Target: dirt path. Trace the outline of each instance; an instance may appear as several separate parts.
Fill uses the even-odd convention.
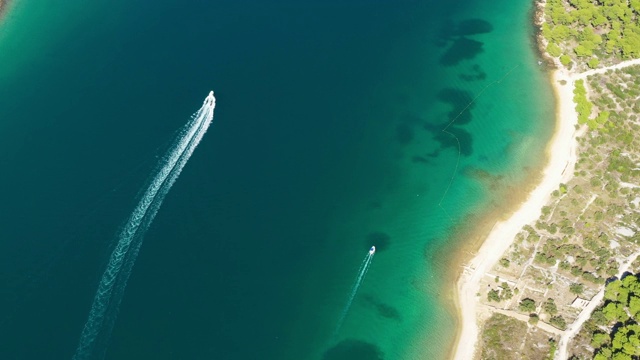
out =
[[[454,360],[464,360],[473,359],[479,334],[477,322],[478,293],[480,280],[486,272],[490,271],[501,257],[508,249],[516,235],[524,225],[532,223],[540,217],[542,206],[546,205],[553,190],[557,189],[560,183],[566,183],[573,175],[573,171],[577,157],[576,125],[578,117],[573,102],[573,95],[574,81],[567,72],[555,71],[552,76],[552,82],[558,96],[557,125],[551,141],[547,149],[548,161],[543,171],[540,184],[531,191],[527,198],[509,218],[496,223],[478,251],[465,269],[458,282],[457,302],[461,315],[460,331],[457,335],[456,344],[454,351]]]
[[[589,319],[592,313],[601,302],[604,296],[604,286],[590,301],[588,305],[582,311],[576,319],[564,332],[561,336],[555,358],[555,360],[564,360],[568,358],[568,345],[572,338],[578,333],[585,321]],[[640,252],[636,252],[628,257],[626,261],[621,266],[618,275],[618,279],[627,271]]]
[[[576,320],[565,330],[560,339],[557,352],[556,353],[555,360],[564,360],[568,358],[568,344],[579,331],[586,320],[590,318],[591,314],[600,303],[604,296],[604,286],[591,300],[585,309],[583,309]],[[618,64],[598,69],[591,70],[569,76],[574,80],[583,79],[589,76],[597,74],[602,74],[609,70],[616,70],[635,65],[640,65],[640,59],[634,59],[632,60],[624,61]],[[618,277],[622,276],[623,273],[627,271],[630,265],[633,261],[640,253],[633,253],[620,268]]]
[[[473,358],[479,334],[477,310],[480,304],[477,296],[480,280],[491,269],[512,243],[516,233],[526,224],[532,223],[540,217],[540,208],[547,203],[551,193],[559,184],[568,182],[573,175],[573,171],[577,156],[577,137],[581,132],[576,130],[577,118],[573,96],[575,80],[585,78],[590,75],[599,74],[612,69],[620,69],[634,65],[640,65],[640,59],[621,62],[611,66],[579,73],[572,73],[564,69],[555,71],[552,76],[552,81],[558,100],[557,118],[559,122],[547,151],[549,158],[548,163],[545,167],[541,183],[530,193],[528,198],[509,219],[497,222],[472,260],[468,263],[457,284],[457,302],[461,317],[460,330],[457,336],[453,359],[464,360]],[[599,301],[594,301],[593,309],[584,311],[583,320],[579,317],[562,336],[555,359],[566,359],[567,343],[577,332]]]
[[[584,79],[589,76],[597,74],[602,74],[609,70],[615,70],[624,68],[630,66],[636,65],[640,65],[640,59],[634,59],[630,60],[624,61],[618,64],[602,68],[590,70],[577,74],[572,77],[575,79]]]

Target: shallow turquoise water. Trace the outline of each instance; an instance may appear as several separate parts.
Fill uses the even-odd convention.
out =
[[[472,174],[482,169],[506,184],[521,180],[540,157],[552,125],[553,97],[533,50],[530,1],[377,1],[137,1],[59,2],[43,0],[34,2],[16,1],[0,30],[0,161],[4,170],[0,183],[0,275],[3,285],[0,357],[15,359],[68,358],[72,356],[116,234],[134,206],[136,196],[180,127],[212,88],[219,99],[213,125],[168,196],[148,234],[130,279],[107,353],[108,359],[380,359],[441,358],[453,336],[453,319],[442,303],[442,272],[446,264],[439,250],[468,214],[497,196]],[[379,250],[338,335],[333,334],[359,266],[369,247],[375,244]]]

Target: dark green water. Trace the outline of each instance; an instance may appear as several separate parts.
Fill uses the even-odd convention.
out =
[[[454,317],[446,311],[441,295],[444,260],[440,252],[452,229],[473,210],[496,199],[490,188],[475,175],[483,171],[507,184],[523,180],[525,168],[538,162],[552,126],[553,101],[549,85],[533,51],[530,0],[384,1],[196,1],[33,1],[15,0],[0,28],[0,310],[0,359],[71,359],[118,230],[136,205],[136,198],[165,150],[211,89],[216,90],[217,106],[213,124],[168,195],[143,244],[126,291],[105,358],[111,359],[442,359],[454,335]],[[332,336],[359,267],[371,244],[379,250],[338,335]]]

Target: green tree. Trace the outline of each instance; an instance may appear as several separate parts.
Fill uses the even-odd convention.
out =
[[[624,285],[621,280],[616,280],[611,282],[606,286],[604,295],[605,299],[615,301],[623,304],[627,304],[629,295],[629,290]]]
[[[554,359],[556,351],[557,351],[557,345],[556,341],[552,338],[548,340],[549,342],[549,348],[550,346],[548,357],[547,355],[546,359],[550,360]]]
[[[569,288],[570,292],[575,293],[573,294],[579,295],[583,293],[584,289],[584,288],[583,284],[579,283],[572,283]]]
[[[607,284],[605,288],[604,297],[605,299],[614,301],[618,298],[618,294],[622,285],[622,281],[620,280],[614,280]]]
[[[639,319],[640,317],[640,297],[634,295],[630,297],[629,304],[629,309],[630,313],[635,317],[633,318]]]
[[[633,360],[632,357],[624,353],[620,352],[616,353],[614,353],[613,357],[610,359],[615,360]]]
[[[562,330],[566,329],[566,320],[561,316],[554,316],[550,318],[549,323],[554,326]]]
[[[599,350],[598,353],[594,359],[598,359],[610,360],[613,354],[613,352],[608,348],[603,348]]]
[[[637,276],[632,275],[628,275],[622,279],[622,286],[628,291],[632,293],[634,293],[640,296],[640,281]]]
[[[609,118],[610,114],[610,112],[608,111],[601,111],[596,118],[596,122],[601,125],[604,125]]]
[[[624,308],[621,303],[615,302],[609,302],[603,309],[603,313],[608,321],[613,322],[613,321],[618,322],[623,322],[627,320],[628,316]]]
[[[598,332],[592,334],[591,345],[594,348],[598,348],[605,344],[610,341],[609,340],[609,335],[604,333]]]
[[[547,47],[546,50],[549,55],[553,57],[558,57],[562,54],[562,50],[561,49],[556,43],[550,42]]]
[[[503,290],[503,298],[507,300],[513,298],[513,291],[508,287]]]
[[[574,50],[574,51],[578,57],[588,57],[593,55],[593,45],[594,44],[589,41],[582,41]]]
[[[587,65],[592,69],[595,69],[599,64],[600,62],[598,58],[592,58],[588,61]]]
[[[556,43],[560,43],[566,40],[570,37],[571,33],[571,31],[569,27],[564,25],[559,25],[552,28],[550,34],[550,39]]]
[[[492,301],[499,302],[501,301],[500,295],[498,291],[494,289],[493,289],[489,291],[487,295],[488,301]]]
[[[594,311],[591,317],[592,320],[599,326],[604,326],[608,324],[608,320],[603,313],[602,309],[597,309],[599,310]]]
[[[553,298],[548,298],[543,304],[543,311],[550,315],[554,315],[557,314],[558,310],[554,300]]]
[[[605,17],[601,14],[596,14],[593,18],[591,22],[593,26],[598,27],[603,25],[607,22],[607,18]]]
[[[526,313],[531,313],[535,312],[536,308],[536,306],[535,301],[529,298],[524,298],[526,299],[521,300],[519,304],[519,310]]]

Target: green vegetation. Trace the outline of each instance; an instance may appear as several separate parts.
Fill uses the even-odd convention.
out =
[[[553,360],[555,356],[555,352],[557,351],[557,344],[555,340],[553,339],[549,339],[549,343],[550,347],[549,354],[546,359],[549,360]]]
[[[558,310],[554,300],[553,298],[552,298],[547,299],[543,304],[543,311],[548,314],[550,315],[554,315],[557,314]]]
[[[502,300],[498,291],[494,289],[491,289],[487,294],[488,301],[492,301],[499,302]]]
[[[628,275],[623,279],[610,282],[605,289],[605,302],[599,309],[595,311],[584,327],[591,330],[590,346],[595,349],[594,359],[598,360],[613,359],[636,359],[640,354],[640,326],[637,322],[640,318],[640,279],[634,275]],[[607,328],[607,332],[602,331]]]
[[[480,359],[485,360],[511,360],[534,359],[546,359],[555,352],[555,345],[556,339],[551,338],[551,335],[540,330],[534,327],[528,328],[527,323],[507,316],[502,314],[493,314],[482,326],[479,337]]]
[[[554,316],[550,318],[549,323],[554,326],[562,330],[565,330],[567,325],[566,322],[566,321],[562,316],[558,315],[559,316]]]
[[[529,321],[528,321],[530,324],[535,326],[539,321],[539,315],[534,313],[529,315]]]
[[[560,47],[557,44],[553,43],[549,43],[546,49],[546,50],[550,55],[554,57],[558,57],[562,55],[562,51]]]
[[[572,58],[567,55],[566,54],[561,56],[560,55],[560,60],[561,64],[565,66],[566,67],[571,67],[569,66],[572,62],[571,59]]]
[[[506,282],[503,282],[500,287],[501,287],[501,291],[500,294],[503,299],[508,300],[512,298],[513,296],[513,292]]]
[[[526,313],[531,313],[535,312],[536,308],[536,305],[534,300],[527,298],[524,299],[519,302],[519,310]]]
[[[490,302],[494,301],[495,302],[499,302],[503,300],[508,300],[512,298],[514,294],[513,290],[508,286],[507,282],[503,282],[498,289],[492,289],[488,291],[487,296],[487,300]],[[496,277],[496,282],[499,282],[499,277]]]
[[[570,292],[575,293],[573,294],[579,295],[583,293],[584,289],[584,285],[580,283],[573,283],[575,284],[571,284],[569,288]]]
[[[547,0],[545,8],[545,23],[541,26],[542,34],[549,43],[546,50],[552,57],[559,57],[562,64],[566,66],[571,63],[571,56],[594,69],[600,64],[598,58],[613,58],[628,59],[640,57],[640,0]]]
[[[508,345],[512,341],[513,337],[518,337],[521,339],[525,336],[527,329],[526,323],[514,319],[501,314],[495,314],[490,317],[485,324],[481,335],[482,347],[482,352],[481,357],[484,359],[517,359],[512,348]]]
[[[583,80],[577,80],[575,83],[574,93],[574,97],[573,99],[576,104],[576,110],[578,114],[578,120],[579,124],[587,124],[593,108],[593,104],[588,100],[587,95],[586,89]]]
[[[530,297],[530,301],[507,302],[500,305],[528,315],[528,324],[535,324],[541,320],[561,329],[573,323],[580,310],[568,306],[576,295],[588,299],[604,286],[605,280],[620,274],[620,265],[631,259],[630,255],[640,251],[640,176],[640,80],[640,66],[631,66],[588,77],[578,83],[577,97],[582,96],[583,123],[590,126],[591,130],[578,136],[578,149],[574,177],[554,190],[554,194],[541,210],[540,218],[521,229],[501,263],[509,262],[509,267],[496,266],[493,273],[501,279],[495,285],[490,277],[487,281],[503,300],[504,289],[498,284],[507,280],[519,282],[523,299]],[[571,359],[593,359],[597,354],[599,359],[640,359],[640,355],[630,355],[632,348],[636,349],[640,307],[640,293],[629,290],[633,278],[625,276],[624,280],[611,282],[606,289],[605,301],[582,326],[569,345]],[[546,333],[546,337],[534,343],[520,342],[519,349],[549,349],[548,338],[553,337]],[[584,71],[586,60],[600,57],[596,48],[592,57],[581,60],[572,54]],[[640,257],[628,268],[636,273],[640,268]],[[530,326],[529,331],[542,331],[540,327]],[[539,354],[535,359],[544,359],[549,353]],[[539,297],[544,290],[546,297]]]

